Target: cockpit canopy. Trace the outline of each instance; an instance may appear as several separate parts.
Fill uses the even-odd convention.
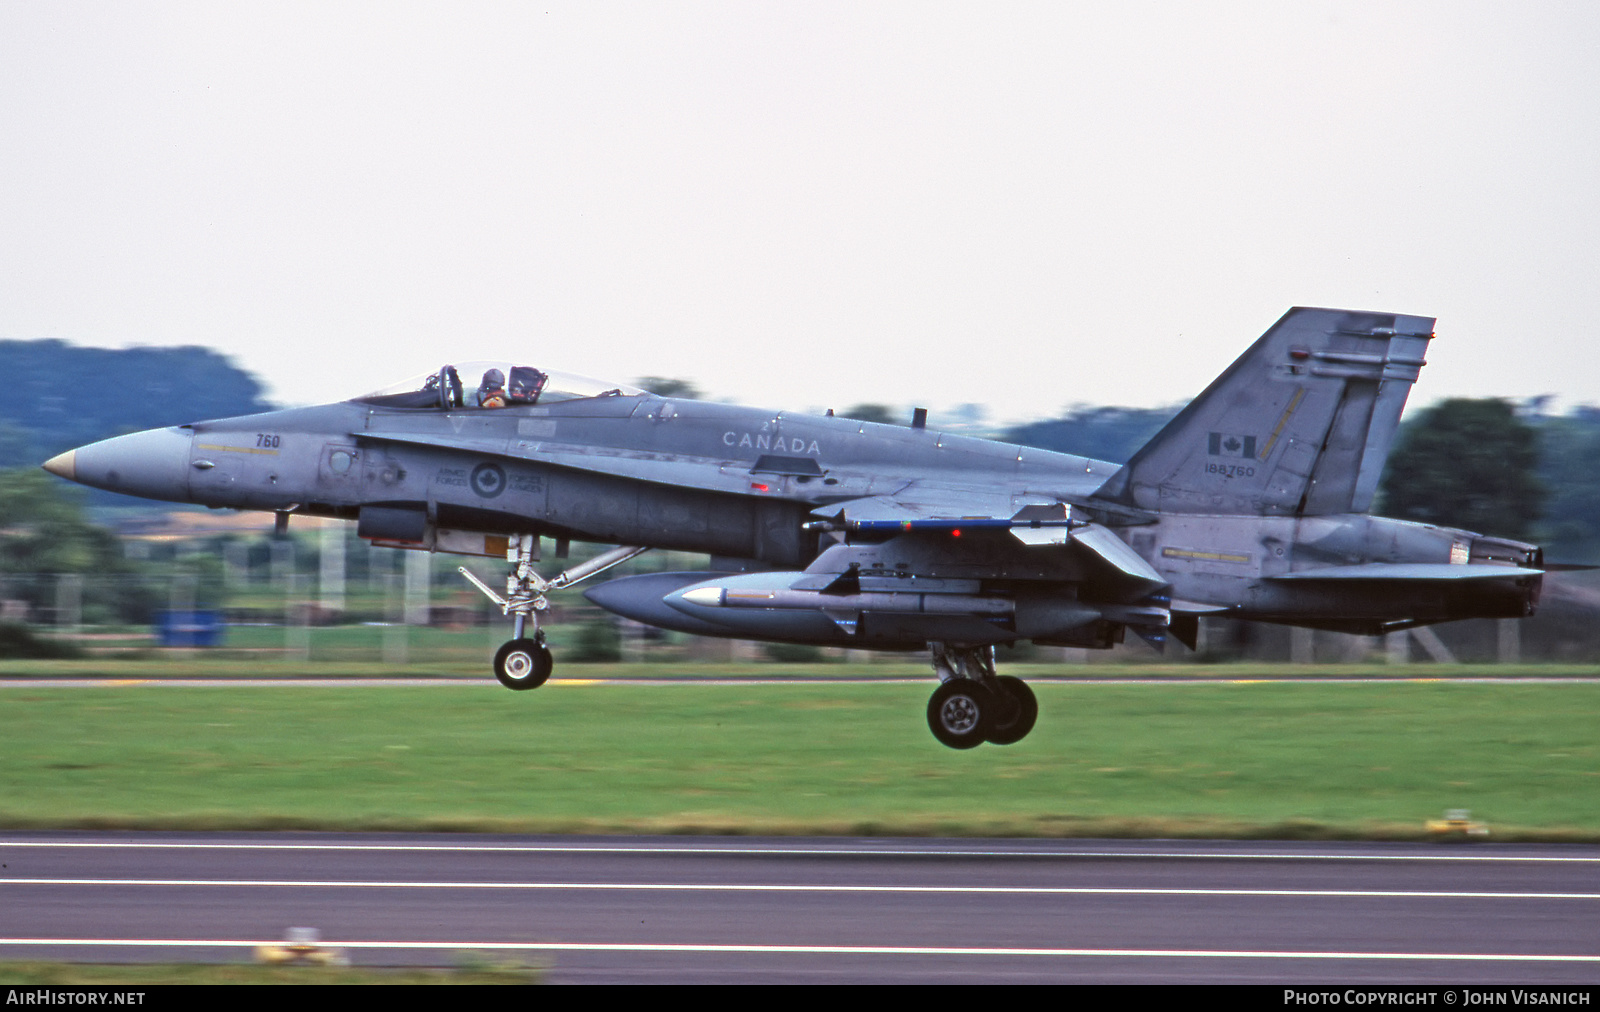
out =
[[[416,376],[356,398],[358,402],[388,407],[443,410],[472,409],[496,409],[596,397],[641,395],[644,391],[628,385],[609,383],[578,375],[500,361],[470,361],[455,365],[446,365],[436,372]]]

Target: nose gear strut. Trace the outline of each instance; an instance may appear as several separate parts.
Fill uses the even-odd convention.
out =
[[[493,664],[496,677],[506,687],[517,690],[536,688],[544,683],[553,669],[553,658],[545,642],[545,633],[539,626],[539,614],[549,610],[547,592],[564,589],[626,561],[648,550],[643,547],[619,546],[564,571],[552,579],[546,581],[534,570],[538,541],[536,535],[520,535],[510,538],[506,558],[513,566],[507,577],[505,595],[501,596],[463,566],[457,571],[513,619],[513,637],[498,650]],[[531,621],[532,636],[526,635]]]

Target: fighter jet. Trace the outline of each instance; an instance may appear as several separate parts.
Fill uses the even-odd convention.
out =
[[[85,485],[155,499],[275,513],[280,531],[296,513],[352,520],[373,546],[504,558],[510,567],[502,594],[461,570],[511,618],[513,633],[492,662],[497,679],[512,690],[542,685],[554,667],[541,625],[550,594],[652,548],[707,554],[707,570],[626,576],[586,591],[597,606],[647,624],[698,635],[891,651],[926,650],[940,683],[926,708],[931,733],[950,748],[1020,742],[1035,725],[1038,704],[1024,681],[996,673],[994,647],[1018,642],[1107,649],[1131,632],[1161,648],[1170,636],[1194,648],[1200,616],[1210,615],[1370,635],[1459,619],[1529,616],[1537,605],[1544,567],[1539,547],[1475,533],[1367,515],[1409,391],[1422,369],[1434,319],[1385,313],[1292,308],[1125,465],[937,431],[920,412],[910,427],[668,398],[519,363],[464,363],[341,403],[207,421],[120,436],[62,453],[43,467]],[[616,546],[547,580],[537,572],[542,539],[552,539],[559,559],[573,540]]]

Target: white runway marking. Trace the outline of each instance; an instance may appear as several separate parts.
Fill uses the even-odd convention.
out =
[[[0,878],[0,886],[66,886],[222,888],[237,887],[366,889],[636,891],[695,892],[764,892],[893,894],[1215,896],[1318,898],[1412,898],[1542,900],[1600,900],[1600,893],[1380,890],[1098,887],[973,886],[753,883],[485,882],[471,881],[430,881],[402,882],[358,880],[94,878]]]
[[[1118,851],[1063,849],[1041,850],[1007,850],[951,847],[935,848],[839,848],[742,845],[703,846],[580,844],[448,844],[229,842],[146,841],[63,841],[9,840],[0,837],[0,848],[228,850],[509,853],[807,856],[884,857],[1065,858],[1327,861],[1574,863],[1600,864],[1600,855],[1528,855],[1451,853],[1373,854],[1350,852],[1260,852]]]
[[[779,954],[1047,957],[1358,960],[1581,963],[1600,963],[1600,955],[1573,954],[1317,951],[1056,948],[799,945],[775,944],[520,942],[467,940],[423,941],[322,940],[323,948],[360,949],[467,949],[490,950],[690,953],[758,953]],[[0,946],[64,946],[192,948],[215,947],[237,948],[282,945],[282,939],[122,939],[0,938]]]

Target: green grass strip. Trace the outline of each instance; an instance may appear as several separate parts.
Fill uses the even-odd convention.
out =
[[[117,986],[132,990],[142,985],[171,984],[198,985],[360,985],[532,984],[542,982],[543,971],[537,968],[466,966],[458,969],[279,966],[244,964],[75,964],[41,961],[0,962],[0,984],[15,986]]]
[[[1018,745],[953,752],[931,739],[924,718],[927,684],[604,685],[552,684],[533,693],[509,693],[490,682],[445,686],[264,688],[108,685],[78,690],[13,685],[0,692],[0,826],[16,828],[270,829],[969,835],[1413,838],[1447,808],[1468,808],[1501,839],[1600,840],[1600,684],[1466,684],[1446,682],[1242,683],[1036,684],[1042,712],[1035,733]]]

